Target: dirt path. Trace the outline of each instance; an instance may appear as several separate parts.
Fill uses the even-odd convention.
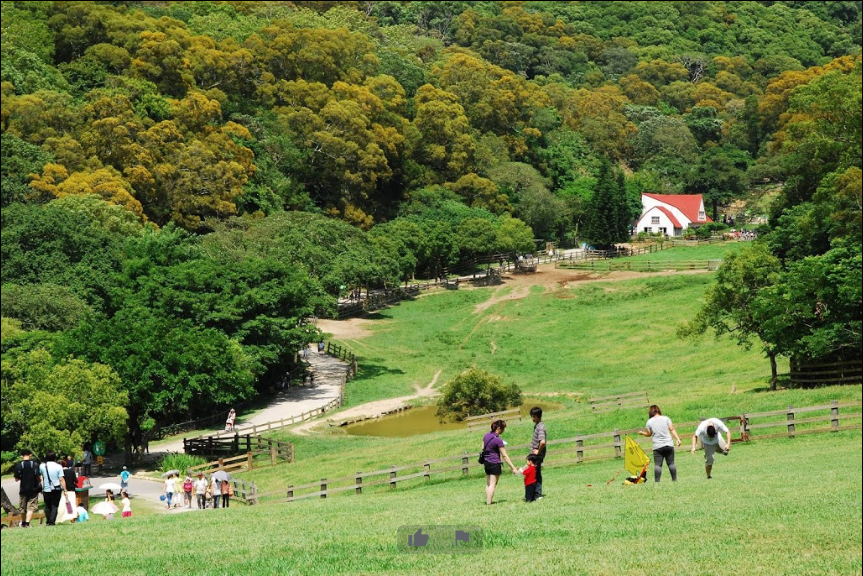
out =
[[[369,402],[337,413],[334,417],[328,420],[339,422],[370,418],[391,412],[408,405],[410,401],[434,396],[437,392],[435,387],[443,369],[439,369],[429,383],[423,387],[415,386],[416,394],[412,395]],[[321,422],[321,420],[312,420],[291,428],[292,432],[303,434],[307,433]]]
[[[247,416],[239,415],[236,425],[237,432],[243,435],[243,427],[291,418],[324,406],[339,396],[340,388],[346,374],[347,364],[332,356],[310,352],[307,359],[315,376],[313,387],[298,387],[278,394],[274,402],[264,409]],[[164,442],[150,444],[150,455],[172,452],[181,452],[183,448],[182,438],[174,438]],[[188,436],[204,436],[221,430],[197,431]]]

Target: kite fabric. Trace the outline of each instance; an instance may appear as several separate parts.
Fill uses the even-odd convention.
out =
[[[628,485],[644,483],[646,480],[646,473],[650,460],[640,446],[630,436],[625,436],[624,455],[624,469],[633,475],[625,479],[624,484]],[[619,470],[606,484],[607,485],[614,481],[620,472]]]
[[[641,475],[648,465],[650,460],[640,446],[630,436],[625,436],[625,446],[624,465],[625,469],[634,475]]]

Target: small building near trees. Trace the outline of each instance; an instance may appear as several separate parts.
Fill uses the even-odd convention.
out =
[[[634,225],[634,232],[661,233],[671,237],[681,236],[686,228],[694,228],[712,221],[706,214],[702,195],[676,195],[641,193],[643,210],[641,215]]]

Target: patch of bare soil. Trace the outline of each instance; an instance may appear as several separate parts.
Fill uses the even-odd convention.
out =
[[[366,327],[373,322],[373,320],[361,318],[352,318],[344,320],[318,319],[316,325],[325,333],[332,334],[334,338],[341,340],[361,339],[369,336],[373,333]]]
[[[408,405],[409,400],[434,396],[437,392],[435,386],[443,369],[439,369],[435,374],[431,381],[423,387],[415,385],[416,395],[392,398],[370,402],[353,407],[338,413],[332,418],[327,420],[333,422],[343,422],[376,417],[393,412]],[[312,428],[322,423],[321,420],[312,420],[294,427],[293,431],[300,434],[305,434]]]

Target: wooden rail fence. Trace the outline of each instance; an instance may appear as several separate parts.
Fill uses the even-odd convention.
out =
[[[602,271],[614,271],[627,270],[644,272],[696,270],[717,270],[722,263],[722,259],[711,259],[707,260],[667,260],[663,261],[651,260],[618,262],[607,260],[568,261],[559,263],[557,268],[568,269]]]
[[[859,360],[852,361],[812,364],[792,361],[790,368],[790,380],[792,384],[803,386],[810,386],[826,384],[859,384],[863,379],[863,363]]]
[[[518,419],[519,421],[522,419],[521,412],[521,408],[515,408],[506,410],[468,417],[465,420],[468,430],[471,431],[484,428],[489,426],[493,420],[502,419]]]
[[[362,494],[370,489],[384,487],[395,489],[399,483],[417,479],[430,480],[432,476],[447,474],[464,476],[484,467],[477,462],[478,452],[465,451],[461,454],[367,472],[331,479],[325,478],[308,483],[288,486],[286,496],[289,502],[312,498],[323,498],[343,492]],[[834,432],[861,428],[861,412],[840,413],[840,408],[861,408],[861,402],[841,403],[833,402],[828,405],[728,416],[722,419],[730,425],[729,430],[738,435],[732,442],[740,442],[813,433]],[[544,467],[555,467],[623,457],[624,436],[630,435],[650,453],[651,439],[635,435],[644,428],[640,427],[552,440],[548,442],[550,459],[545,460]],[[529,443],[507,447],[514,462],[521,459],[520,453],[529,451]],[[699,422],[691,422],[676,425],[682,437],[691,436]],[[773,427],[786,427],[782,433],[761,435],[752,431]],[[817,417],[799,419],[797,413],[825,412]],[[259,498],[285,495],[284,490],[257,495]],[[830,426],[801,429],[801,425],[823,423]],[[753,419],[768,419],[781,416],[778,420],[752,424]]]
[[[263,454],[271,456],[272,462],[281,461],[292,462],[294,458],[294,451],[293,444],[259,436],[252,436],[251,434],[241,435],[237,432],[232,438],[214,437],[184,439],[184,452],[188,454],[220,459],[231,458],[240,453],[258,456]]]
[[[590,399],[589,402],[593,411],[598,413],[620,408],[641,408],[650,406],[648,395],[647,391],[639,391],[630,393],[594,398]]]

